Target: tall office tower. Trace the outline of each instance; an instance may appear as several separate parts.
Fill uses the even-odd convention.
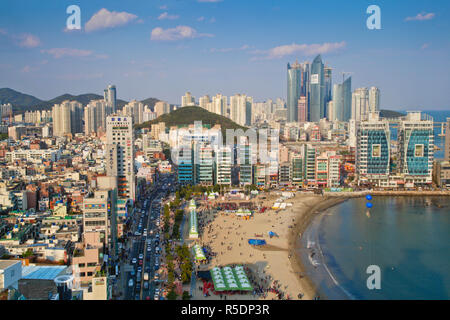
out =
[[[139,102],[135,100],[133,100],[123,107],[122,111],[122,115],[125,116],[129,116],[133,117],[133,123],[136,124],[140,124],[143,122],[143,118],[144,106],[142,102]]]
[[[252,124],[252,116],[253,102],[253,98],[248,96],[247,95],[246,101],[245,118],[245,125],[247,126],[251,126]]]
[[[325,93],[325,110],[324,112],[326,118],[327,112],[327,103],[332,100],[332,68],[328,66],[325,66],[324,69],[324,73],[325,89],[324,87]]]
[[[420,114],[422,112],[408,112],[406,118],[400,122],[398,133],[398,146],[399,150],[398,165],[400,174],[404,176],[405,187],[424,186],[432,184],[432,176],[434,156],[434,141],[433,118],[429,116]]]
[[[292,66],[288,62],[287,69],[287,122],[294,122],[298,120],[298,101],[301,95],[302,68],[302,66],[296,61]]]
[[[208,105],[211,101],[210,97],[208,96],[210,95],[206,95],[199,98],[199,105],[201,108],[208,109]]]
[[[211,108],[214,113],[224,116],[227,116],[227,97],[222,95],[223,94],[218,94],[212,98],[212,104]]]
[[[351,78],[352,77],[348,77],[342,84],[335,84],[333,87],[333,106],[335,110],[334,115],[335,113],[335,120],[347,122],[351,118],[352,106]]]
[[[122,117],[122,116],[113,115],[107,117],[107,128],[106,132],[107,136],[106,155],[105,154],[107,165],[107,175],[117,177],[118,191],[118,197],[121,199],[130,199],[135,200],[135,181],[134,158],[134,147],[133,124],[133,119],[129,116]]]
[[[52,109],[53,129],[53,135],[61,137],[68,134],[82,133],[82,125],[83,111],[82,106],[79,102],[75,101],[64,101],[59,105],[55,104]]]
[[[445,132],[445,149],[444,160],[446,161],[450,161],[450,118],[447,118],[447,122]]]
[[[251,185],[253,182],[253,170],[252,151],[252,147],[249,143],[247,137],[241,137],[238,145],[238,149],[239,155],[238,153],[239,175],[239,182],[241,186],[247,185]]]
[[[181,107],[191,106],[195,106],[195,97],[192,96],[190,92],[186,92],[186,93],[183,97],[182,95],[182,100]]]
[[[376,87],[371,87],[369,90],[369,96],[368,100],[369,106],[368,111],[371,112],[375,112],[380,111],[380,90]]]
[[[156,113],[156,117],[159,117],[163,115],[164,114],[170,113],[170,106],[167,102],[161,101],[160,101],[156,103],[154,107],[154,112]]]
[[[298,101],[298,122],[307,122],[307,101],[305,96],[301,96]]]
[[[325,115],[325,87],[324,70],[324,66],[322,62],[321,55],[318,55],[311,64],[310,81],[310,117],[309,121],[314,122],[319,122]]]
[[[84,110],[85,128],[85,134],[88,135],[92,133],[105,132],[106,130],[106,117],[110,114],[107,114],[107,103],[103,100],[91,100]]]
[[[370,113],[367,121],[356,121],[356,128],[357,135],[356,140],[356,173],[359,184],[371,184],[380,187],[385,187],[389,186],[390,161],[390,133],[389,122],[386,120],[380,120],[379,113]]]
[[[195,150],[196,150],[194,159],[195,169],[194,175],[195,179],[195,184],[198,184],[206,186],[210,186],[214,184],[214,166],[213,149],[210,144],[200,142],[195,144]]]
[[[110,114],[113,114],[117,112],[117,97],[116,86],[114,85],[109,85],[104,91],[104,99],[107,103],[108,108],[110,108],[111,109],[107,112]]]
[[[231,155],[232,149],[228,146],[219,147],[216,153],[216,184],[223,185],[231,185],[232,161],[232,153]]]
[[[356,125],[356,121],[353,119],[349,119],[348,123],[348,127],[347,132],[348,130],[348,136],[347,145],[350,147],[355,148],[356,146],[357,136]]]
[[[352,97],[352,113],[351,118],[357,121],[367,120],[368,119],[369,109],[369,92],[367,88],[358,88],[353,92]]]

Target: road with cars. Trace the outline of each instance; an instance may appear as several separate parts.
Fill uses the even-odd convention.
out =
[[[158,178],[148,195],[140,195],[137,199],[127,239],[131,242],[131,246],[127,263],[132,269],[126,272],[126,277],[125,300],[160,300],[160,281],[158,272],[161,262],[160,251],[160,227],[161,205],[165,197],[175,191],[175,177],[172,175],[165,175]]]

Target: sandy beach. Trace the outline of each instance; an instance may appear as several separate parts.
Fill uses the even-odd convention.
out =
[[[227,299],[277,299],[281,297],[285,299],[314,299],[317,294],[313,284],[303,274],[303,267],[295,253],[295,243],[314,216],[320,212],[345,200],[343,197],[324,197],[320,195],[297,193],[295,197],[286,201],[293,204],[292,207],[279,211],[269,210],[263,213],[255,213],[249,221],[236,217],[234,213],[227,213],[220,211],[215,214],[206,209],[199,213],[199,221],[205,226],[200,235],[199,243],[203,246],[209,247],[216,255],[212,257],[209,265],[199,268],[206,270],[215,266],[224,266],[232,264],[242,264],[248,267],[250,279],[258,294],[238,295],[228,296]],[[258,204],[271,208],[274,202],[280,196],[272,193],[263,200],[260,196],[254,200]],[[193,299],[221,299],[221,297],[213,295],[205,298],[201,290],[202,283],[198,280]],[[252,247],[246,241],[251,238],[262,239],[267,241],[267,246],[263,248]],[[277,237],[269,238],[268,231],[276,233]],[[266,290],[270,288],[275,290]]]

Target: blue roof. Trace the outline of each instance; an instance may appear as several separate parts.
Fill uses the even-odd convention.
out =
[[[52,280],[59,276],[67,267],[68,266],[23,266],[22,269],[22,278],[25,279],[33,279],[48,280]]]

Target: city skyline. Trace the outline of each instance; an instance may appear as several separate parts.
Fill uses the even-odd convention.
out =
[[[434,110],[449,108],[450,102],[445,92],[449,84],[448,75],[450,44],[445,35],[449,29],[448,15],[450,7],[447,2],[399,1],[392,3],[379,3],[382,15],[382,30],[369,30],[366,26],[368,1],[357,5],[352,2],[326,3],[319,13],[313,4],[287,0],[280,2],[262,1],[255,7],[252,2],[227,0],[209,3],[194,1],[156,1],[150,4],[138,3],[124,5],[118,1],[109,1],[107,6],[99,1],[80,2],[82,31],[65,31],[69,1],[54,3],[26,2],[28,10],[24,11],[22,2],[3,1],[0,5],[0,12],[9,14],[1,16],[0,31],[0,87],[7,87],[44,99],[50,99],[61,94],[101,93],[107,85],[112,83],[117,86],[117,98],[128,100],[153,97],[179,105],[179,97],[188,90],[197,96],[219,93],[229,96],[242,92],[260,101],[280,97],[286,100],[286,64],[295,60],[312,62],[316,54],[321,54],[324,64],[333,68],[333,84],[341,83],[341,72],[351,72],[353,88],[377,86],[384,93],[380,108],[399,110],[415,109]],[[295,12],[307,12],[299,20]]]

